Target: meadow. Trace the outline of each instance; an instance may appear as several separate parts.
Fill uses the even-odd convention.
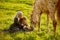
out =
[[[43,14],[41,18],[42,18],[41,21],[41,30],[42,31],[38,32],[38,27],[36,26],[35,30],[34,30],[30,32],[26,32],[20,31],[13,33],[2,32],[1,30],[8,29],[13,22],[13,19],[16,14],[17,11],[21,11],[25,14],[23,15],[27,17],[27,21],[30,26],[30,15],[32,11],[33,7],[34,0],[0,0],[0,40],[60,40],[60,26],[58,25],[57,24],[56,36],[55,38],[53,33],[53,29],[52,25],[53,27],[52,22],[50,18],[50,25],[49,23],[50,27],[50,33],[47,33],[47,29],[46,20],[47,19],[46,14]]]

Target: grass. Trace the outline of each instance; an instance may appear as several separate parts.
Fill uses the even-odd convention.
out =
[[[11,24],[13,23],[13,19],[16,14],[17,11],[22,11],[27,18],[27,22],[30,24],[30,14],[32,10],[33,6],[32,6],[34,2],[34,0],[0,0],[0,30],[8,29]],[[41,32],[38,32],[37,30],[37,26],[34,31],[30,32],[27,32],[19,31],[15,33],[6,33],[1,31],[0,34],[0,40],[60,40],[60,26],[57,25],[57,29],[56,32],[57,30],[56,35],[55,39],[53,35],[53,31],[52,22],[50,18],[50,31],[52,32],[48,33],[47,32],[46,18],[46,14],[44,14],[42,15],[41,24]]]

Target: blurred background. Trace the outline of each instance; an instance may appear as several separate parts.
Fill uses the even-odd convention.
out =
[[[28,17],[27,18],[27,21],[29,25],[30,23],[30,15],[32,11],[33,7],[34,0],[0,0],[0,30],[8,29],[11,24],[13,23],[13,19],[16,14],[17,11],[22,11],[24,16]],[[57,33],[56,31],[56,37],[54,38],[53,33],[53,29],[52,25],[53,27],[52,22],[50,18],[50,25],[49,23],[50,27],[50,33],[47,33],[47,28],[46,21],[47,17],[46,19],[46,14],[42,14],[41,25],[41,32],[38,32],[37,30],[37,26],[34,31],[30,32],[25,32],[19,31],[15,33],[10,33],[0,32],[0,40],[60,40],[60,28],[57,24],[57,31],[56,29]]]

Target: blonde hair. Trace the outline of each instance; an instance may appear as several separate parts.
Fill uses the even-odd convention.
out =
[[[22,15],[24,13],[22,11],[18,11],[15,17],[19,18],[18,17],[18,15]]]

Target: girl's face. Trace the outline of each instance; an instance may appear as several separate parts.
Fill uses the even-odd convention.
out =
[[[26,22],[25,18],[24,20],[23,18],[22,23],[25,24]]]

